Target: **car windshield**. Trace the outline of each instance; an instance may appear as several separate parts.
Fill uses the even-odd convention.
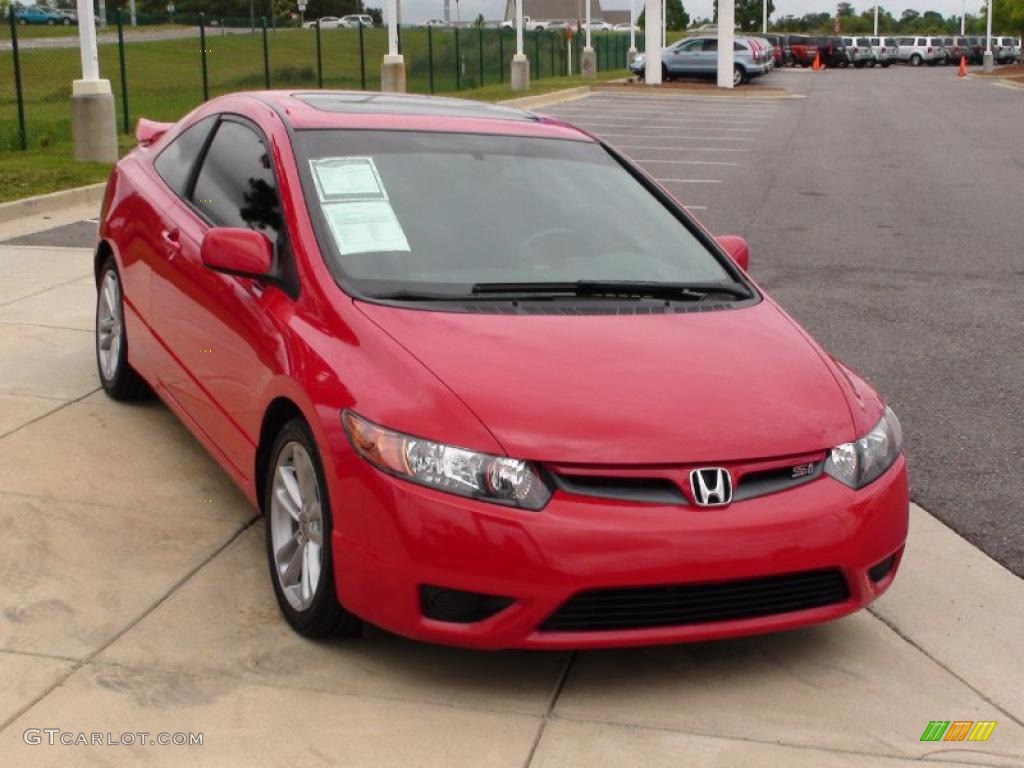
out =
[[[508,136],[401,131],[307,130],[297,132],[298,158],[323,254],[334,262],[344,282],[365,295],[398,292],[467,294],[479,283],[546,283],[588,281],[631,281],[649,283],[719,283],[736,281],[738,274],[723,265],[684,217],[666,206],[599,144],[582,141]]]

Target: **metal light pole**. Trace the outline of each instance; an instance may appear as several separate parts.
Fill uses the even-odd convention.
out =
[[[734,73],[734,37],[735,9],[734,0],[719,0],[717,25],[718,33],[717,68],[717,87],[730,89],[734,87],[733,77]]]
[[[762,33],[767,35],[768,29],[768,0],[764,0],[763,5],[763,16]]]
[[[993,69],[993,56],[991,44],[992,28],[992,0],[987,0],[986,42],[986,50],[983,59],[983,68],[985,72],[991,72]]]
[[[961,17],[960,34],[961,36],[965,35],[965,26],[966,4],[966,0],[962,0],[962,10]]]
[[[661,25],[655,20],[660,19],[662,0],[646,0],[645,17],[646,21],[645,28],[645,61],[644,68],[646,84],[651,85],[661,84],[662,78],[661,60],[663,44],[661,33]],[[733,0],[724,0],[731,3]]]
[[[661,20],[662,40],[667,42],[667,4],[668,0],[663,0],[661,8]]]
[[[117,162],[118,154],[114,102],[109,80],[99,78],[99,72],[95,23],[92,0],[77,0],[77,10],[79,31],[82,78],[73,81],[70,109],[74,159],[81,161]]]
[[[636,0],[630,0],[630,37],[629,50],[627,54],[627,64],[631,65],[637,54],[635,35],[636,23]]]
[[[873,35],[878,37],[879,7],[876,3],[874,10],[874,28]]]
[[[398,0],[387,0],[385,9],[388,32],[388,52],[383,58],[381,69],[381,90],[391,92],[406,92],[406,69],[403,56],[398,52]]]
[[[516,0],[515,15],[516,41],[516,52],[512,59],[511,66],[511,88],[515,91],[528,90],[530,86],[530,78],[529,61],[524,52],[523,7],[523,0]]]

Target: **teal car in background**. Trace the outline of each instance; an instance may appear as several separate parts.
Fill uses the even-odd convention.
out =
[[[44,25],[71,24],[70,18],[53,9],[36,6],[24,8],[15,11],[15,17],[19,24],[37,24]]]

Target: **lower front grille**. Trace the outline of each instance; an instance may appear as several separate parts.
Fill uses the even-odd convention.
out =
[[[849,599],[849,589],[842,572],[835,568],[737,581],[651,587],[592,590],[576,594],[540,625],[540,631],[571,632],[636,629],[697,624],[761,617],[837,604]]]

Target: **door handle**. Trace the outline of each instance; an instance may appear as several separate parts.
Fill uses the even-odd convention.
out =
[[[180,234],[179,230],[176,228],[170,231],[166,230],[161,232],[161,236],[168,258],[172,259],[181,251]]]

